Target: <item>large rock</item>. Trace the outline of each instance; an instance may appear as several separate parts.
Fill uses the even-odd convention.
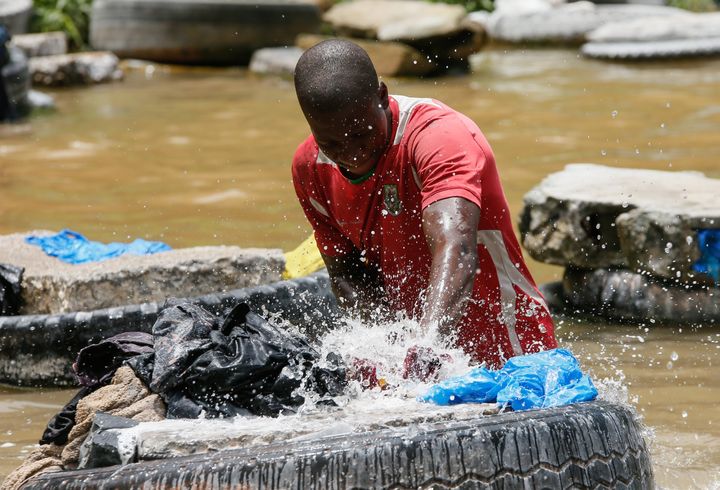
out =
[[[411,0],[403,1],[358,0],[349,2],[338,3],[324,15],[324,19],[330,23],[335,33],[342,36],[408,44],[417,50],[436,67],[434,71],[443,72],[455,67],[467,67],[467,57],[481,49],[486,40],[485,30],[483,24],[469,19],[464,8],[460,6]]]
[[[82,53],[35,57],[30,59],[30,70],[33,84],[45,86],[87,85],[107,82],[122,79],[122,72],[118,66],[119,60],[114,54],[106,52],[88,52]]]
[[[67,53],[67,37],[64,32],[50,32],[46,33],[40,33],[17,35],[12,37],[12,43],[23,51],[28,58],[42,56],[58,55]]]
[[[269,48],[261,49],[253,53],[249,66],[249,70],[255,73],[288,76],[292,76],[296,65],[304,50],[294,46],[287,47]]]
[[[495,40],[513,43],[566,44],[579,44],[585,41],[588,33],[609,22],[621,21],[631,18],[647,19],[657,17],[667,17],[678,18],[694,15],[685,11],[669,7],[646,5],[595,5],[589,2],[580,1],[560,6],[556,8],[517,13],[511,12],[492,14],[487,25],[489,36]]]
[[[428,74],[436,70],[436,65],[430,61],[417,50],[405,44],[396,42],[383,42],[371,40],[350,39],[361,46],[369,55],[379,75],[384,76],[420,76]],[[332,38],[328,36],[310,35],[300,35],[296,42],[299,47],[306,50],[324,40]]]
[[[12,35],[22,34],[27,31],[28,25],[32,12],[33,4],[32,0],[0,0],[0,25],[6,25]]]
[[[464,29],[462,21],[467,12],[460,6],[411,0],[399,1],[358,0],[339,3],[324,14],[324,20],[330,24],[338,35],[375,39],[386,41],[405,41],[438,36],[444,36],[458,32]]]
[[[720,180],[708,178],[697,172],[674,172],[613,168],[590,164],[570,164],[562,171],[549,176],[525,196],[520,225],[523,245],[534,259],[549,263],[588,269],[608,267],[628,267],[664,278],[692,282],[696,278],[691,266],[699,257],[697,229],[720,229]]]
[[[145,256],[128,255],[101,262],[72,265],[46,255],[39,247],[25,243],[26,234],[14,234],[0,237],[0,262],[25,267],[25,272],[22,284],[23,314],[43,314],[91,310],[129,304],[162,301],[168,297],[192,297],[280,280],[285,263],[281,250],[267,249],[242,249],[238,247],[200,247],[181,249]],[[32,232],[42,234],[51,232]]]

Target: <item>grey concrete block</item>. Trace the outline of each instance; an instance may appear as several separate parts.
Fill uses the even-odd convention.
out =
[[[520,225],[523,244],[533,258],[543,262],[587,269],[610,267],[623,267],[641,271],[663,278],[691,282],[696,279],[691,266],[699,256],[696,234],[698,229],[720,229],[720,180],[708,178],[697,172],[674,172],[613,168],[590,164],[571,164],[560,172],[550,175],[525,196]]]
[[[23,314],[45,314],[98,309],[121,305],[163,300],[170,296],[190,297],[278,281],[285,266],[282,251],[275,249],[245,249],[227,246],[186,248],[145,256],[128,255],[102,262],[72,265],[46,255],[39,247],[27,244],[24,239],[29,233],[0,236],[0,262],[22,266],[26,269],[23,281]],[[35,234],[48,232],[30,232]]]
[[[106,52],[87,52],[81,53],[35,57],[30,59],[30,71],[33,84],[47,86],[87,85],[113,81],[121,79],[123,75],[118,66],[119,60],[114,54]]]
[[[292,76],[296,65],[304,50],[294,46],[289,47],[267,48],[260,49],[254,52],[250,61],[249,70],[255,73],[288,76]]]
[[[48,32],[46,33],[40,33],[26,34],[13,36],[12,43],[23,51],[27,57],[59,55],[67,53],[67,37],[64,32]]]

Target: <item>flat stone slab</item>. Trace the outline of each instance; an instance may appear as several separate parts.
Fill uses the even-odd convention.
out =
[[[47,86],[87,85],[108,82],[121,79],[123,75],[118,65],[119,61],[118,57],[112,53],[106,52],[86,52],[80,53],[34,57],[29,60],[30,71],[33,84]]]
[[[289,47],[269,48],[260,49],[254,52],[249,63],[249,70],[254,73],[271,75],[292,76],[296,65],[304,50],[294,46]]]
[[[28,58],[40,56],[45,56],[66,54],[68,46],[66,33],[62,32],[49,32],[45,33],[24,34],[13,36],[11,42],[22,50]]]
[[[445,407],[422,403],[406,398],[378,395],[377,399],[369,397],[362,400],[357,400],[343,408],[318,410],[298,416],[282,416],[275,418],[248,416],[229,419],[195,420],[167,420],[159,422],[145,422],[129,428],[110,429],[97,444],[105,444],[108,439],[117,441],[117,463],[171,458],[228,449],[307,440],[320,440],[324,437],[359,433],[391,428],[404,429],[415,426],[421,432],[424,424],[469,420],[498,413],[497,404],[466,404]],[[86,444],[91,448],[95,441]]]
[[[78,311],[86,311],[123,305],[162,301],[168,297],[191,297],[279,281],[284,267],[284,257],[280,249],[245,249],[227,246],[186,248],[144,256],[127,255],[101,262],[72,265],[45,254],[39,247],[25,243],[24,238],[30,234],[52,234],[47,231],[31,232],[0,236],[0,262],[25,267],[22,288],[23,305],[21,314],[51,314]]]
[[[462,22],[466,15],[465,9],[461,6],[412,0],[402,1],[356,0],[337,4],[324,14],[323,19],[330,24],[338,35],[375,39],[383,41],[404,41],[448,35],[464,29]]]
[[[549,9],[517,13],[504,11],[500,11],[490,16],[487,25],[488,32],[491,38],[500,41],[511,43],[564,44],[580,44],[585,41],[588,34],[601,26],[610,22],[623,21],[630,18],[642,20],[659,17],[679,18],[694,15],[686,11],[670,7],[647,5],[595,5],[589,2],[575,2]]]
[[[523,244],[533,258],[542,262],[587,269],[610,267],[624,267],[672,280],[678,279],[691,283],[697,279],[691,267],[700,256],[697,238],[697,229],[720,229],[720,180],[709,178],[698,172],[673,172],[616,168],[590,164],[570,164],[562,171],[549,175],[525,196],[520,226]]]
[[[419,51],[408,45],[397,42],[384,42],[354,38],[350,40],[361,46],[368,54],[372,61],[378,74],[382,76],[420,76],[428,74],[436,69],[435,65],[427,60]],[[304,34],[297,37],[296,43],[301,49],[306,50],[324,40],[333,38],[329,36],[325,36]]]

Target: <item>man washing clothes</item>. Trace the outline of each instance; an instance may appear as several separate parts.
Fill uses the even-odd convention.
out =
[[[380,81],[366,51],[349,41],[328,40],[306,51],[298,62],[294,77],[297,96],[312,133],[295,152],[292,168],[294,186],[301,205],[314,230],[316,241],[328,270],[334,292],[343,307],[360,312],[381,308],[402,312],[418,320],[422,329],[435,329],[451,339],[475,360],[498,368],[510,357],[557,347],[552,319],[523,259],[490,146],[477,126],[468,118],[436,100],[389,95],[387,86]]]

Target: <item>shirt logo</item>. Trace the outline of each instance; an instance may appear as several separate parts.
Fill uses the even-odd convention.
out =
[[[383,186],[383,196],[384,206],[388,213],[393,216],[397,216],[401,213],[402,209],[402,203],[400,200],[397,185],[393,184],[387,184]]]

